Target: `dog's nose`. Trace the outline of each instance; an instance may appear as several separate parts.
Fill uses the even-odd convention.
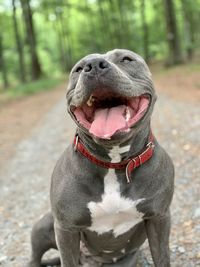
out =
[[[109,63],[104,59],[100,59],[94,58],[96,59],[92,59],[88,61],[84,67],[84,71],[87,73],[90,73],[94,71],[103,72],[101,71],[105,70],[109,68]]]

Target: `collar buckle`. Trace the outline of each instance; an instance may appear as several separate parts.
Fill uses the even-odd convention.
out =
[[[153,148],[155,147],[155,146],[153,142],[151,141],[147,143],[146,146],[146,147],[150,148],[148,147]]]

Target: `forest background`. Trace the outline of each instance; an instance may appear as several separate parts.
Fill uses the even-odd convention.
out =
[[[86,54],[96,52],[101,53],[116,48],[126,48],[134,51],[142,55],[148,63],[161,62],[168,67],[178,64],[185,64],[198,57],[198,52],[200,44],[200,0],[105,0],[15,0],[0,0],[0,93],[6,90],[15,95],[31,93],[39,88],[48,88],[56,85],[71,68],[76,61]]]

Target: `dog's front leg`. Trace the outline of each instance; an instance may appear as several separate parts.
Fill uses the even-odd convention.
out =
[[[76,267],[78,266],[80,251],[80,236],[78,231],[73,229],[64,229],[64,230],[59,227],[55,226],[56,240],[58,248],[60,253],[61,261],[61,267]]]
[[[160,217],[156,217],[146,220],[145,221],[145,226],[148,239],[151,252],[154,263],[156,267],[170,267],[170,262],[169,243],[170,223],[170,217],[169,212],[167,215]]]

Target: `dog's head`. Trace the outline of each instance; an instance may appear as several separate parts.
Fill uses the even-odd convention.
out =
[[[105,54],[92,54],[85,57],[78,62],[73,68],[70,74],[67,96],[68,108],[70,114],[76,123],[83,131],[92,136],[95,141],[99,142],[123,141],[130,137],[133,132],[141,128],[143,124],[149,123],[156,97],[149,69],[142,57],[128,50],[116,49]]]

